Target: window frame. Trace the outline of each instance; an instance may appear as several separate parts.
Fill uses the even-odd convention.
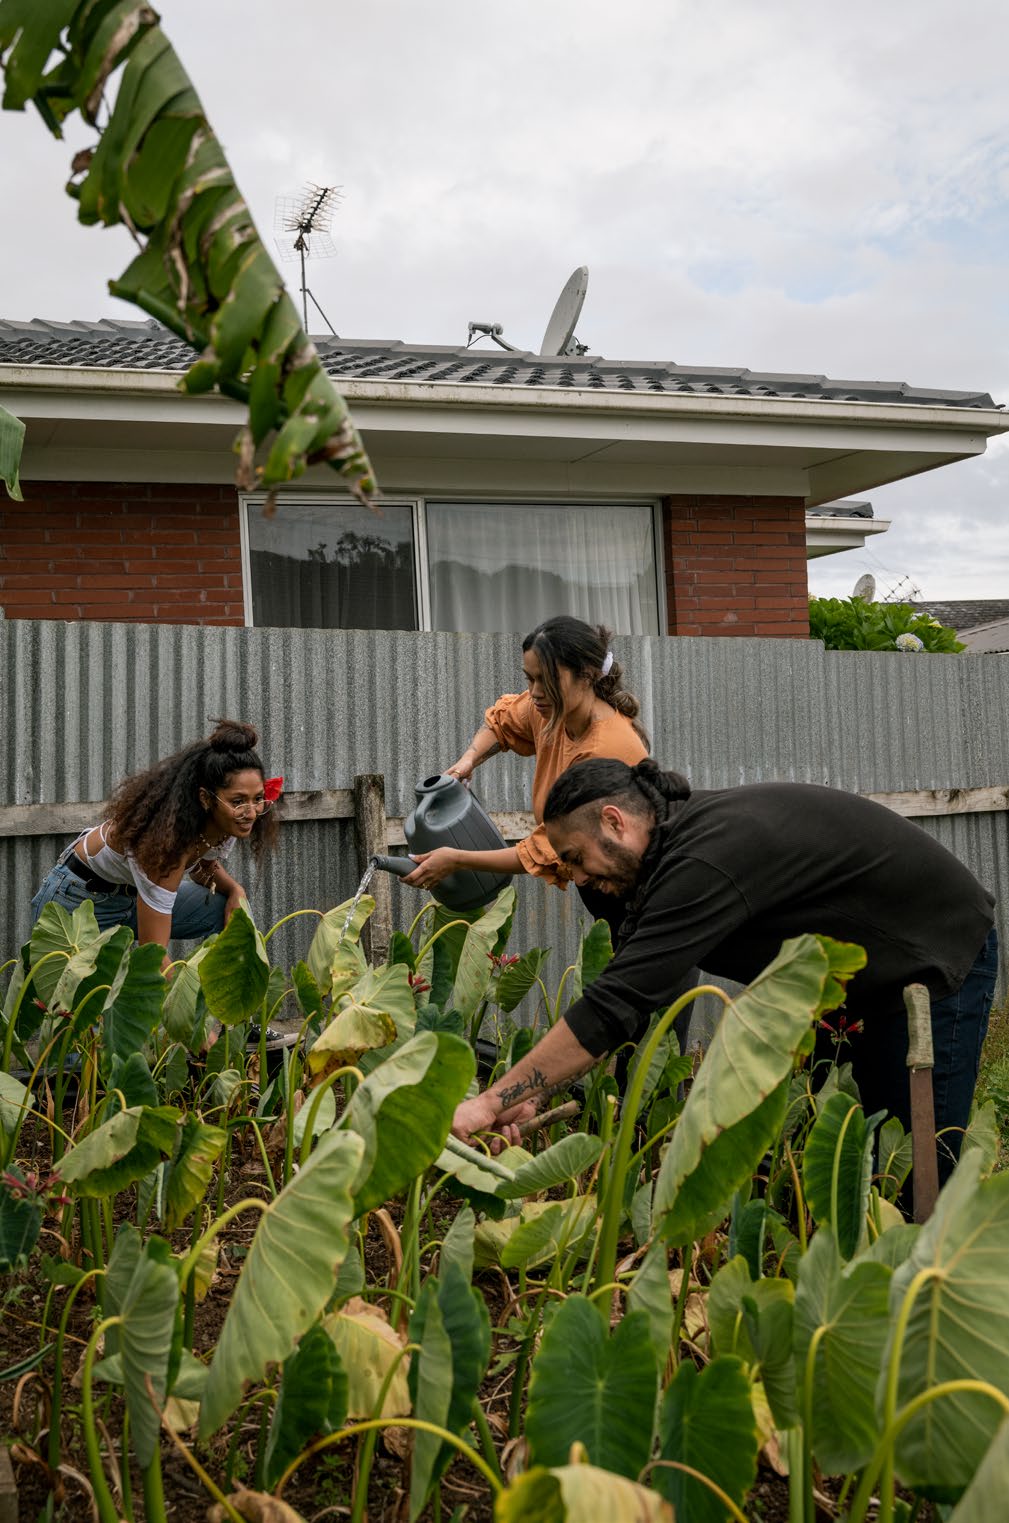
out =
[[[381,501],[391,507],[410,508],[413,538],[417,633],[432,633],[427,523],[427,505],[499,504],[525,508],[536,507],[552,509],[592,507],[610,509],[651,507],[652,513],[652,536],[656,607],[660,629],[653,632],[660,635],[667,633],[662,500],[654,496],[595,499],[587,496],[575,499],[544,494],[445,491],[420,494],[403,492],[384,497]],[[266,492],[240,492],[238,496],[243,598],[246,627],[254,627],[250,537],[248,516],[250,508],[263,506],[267,499]],[[322,500],[341,506],[354,505],[357,501],[351,494],[319,488],[282,491],[277,500],[277,512],[303,504],[315,506]]]

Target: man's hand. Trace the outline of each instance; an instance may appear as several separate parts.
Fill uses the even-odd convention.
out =
[[[459,868],[457,854],[453,848],[441,847],[425,853],[416,853],[417,868],[402,880],[408,885],[420,888],[431,888],[443,879]]]
[[[487,1140],[493,1153],[497,1153],[506,1145],[517,1145],[521,1140],[518,1124],[538,1114],[535,1102],[526,1101],[502,1111],[498,1100],[489,1090],[463,1102],[456,1109],[451,1129],[453,1134],[462,1141],[472,1145],[476,1134],[489,1131],[495,1134]]]

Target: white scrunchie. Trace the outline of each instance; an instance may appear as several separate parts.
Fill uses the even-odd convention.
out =
[[[600,669],[602,677],[608,676],[614,662],[614,655],[611,649],[607,653]]]

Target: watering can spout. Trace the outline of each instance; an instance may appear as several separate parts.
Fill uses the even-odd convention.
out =
[[[400,877],[405,877],[415,870],[417,864],[410,856],[402,857],[387,855],[373,855],[370,860],[372,866],[377,869],[388,872]]]

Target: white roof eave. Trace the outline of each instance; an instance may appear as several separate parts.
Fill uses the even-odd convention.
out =
[[[352,406],[367,406],[369,413],[410,409],[437,413],[481,410],[504,415],[518,411],[545,417],[563,415],[605,419],[610,427],[615,418],[698,420],[701,424],[721,420],[755,424],[782,423],[922,432],[931,431],[986,438],[1009,431],[1009,412],[999,408],[973,408],[907,403],[664,393],[633,393],[564,387],[405,382],[335,378],[336,387]],[[86,412],[89,399],[106,418],[113,416],[112,399],[121,400],[123,421],[151,416],[150,405],[171,397],[206,415],[212,408],[221,422],[228,413],[237,421],[244,415],[241,404],[213,393],[192,397],[180,391],[180,372],[11,365],[0,365],[0,392],[8,409],[16,414],[53,416],[55,399],[75,397]]]

